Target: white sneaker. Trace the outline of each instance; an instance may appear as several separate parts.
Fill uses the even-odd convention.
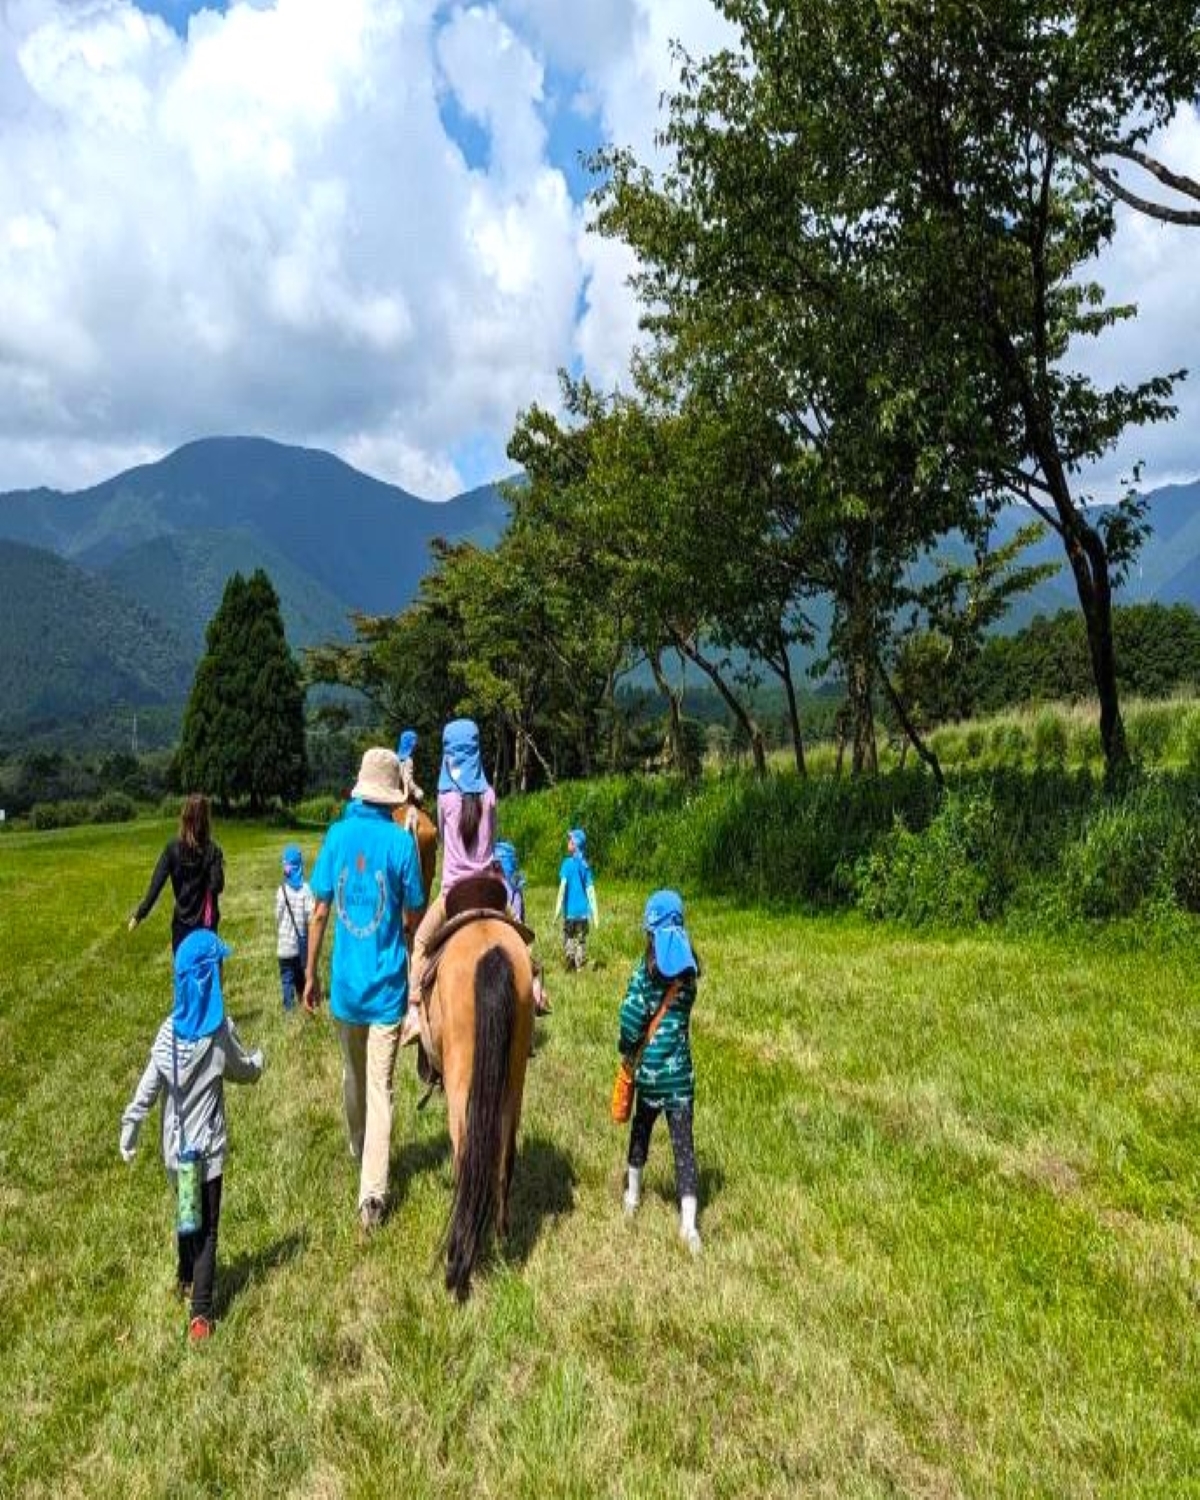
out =
[[[692,1227],[688,1229],[681,1229],[680,1234],[681,1239],[693,1257],[699,1256],[702,1250],[702,1242],[698,1229]]]

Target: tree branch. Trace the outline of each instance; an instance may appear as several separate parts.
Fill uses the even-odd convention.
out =
[[[1167,186],[1180,194],[1200,201],[1200,182],[1189,176],[1174,171],[1139,149],[1116,142],[1106,142],[1103,146],[1103,154],[1116,156],[1133,162]]]
[[[1200,209],[1183,209],[1156,203],[1135,193],[1123,185],[1113,173],[1103,167],[1078,146],[1066,141],[1063,146],[1067,154],[1113,197],[1147,216],[1163,222],[1189,227],[1200,227]],[[1197,196],[1188,189],[1179,189],[1191,196]],[[1128,155],[1123,149],[1120,155]]]

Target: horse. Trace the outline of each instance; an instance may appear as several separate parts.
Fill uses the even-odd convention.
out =
[[[502,1239],[508,1231],[509,1199],[527,1063],[531,1048],[534,1009],[532,964],[528,947],[519,930],[501,917],[481,916],[452,932],[440,949],[428,1000],[423,1010],[423,1042],[442,1078],[447,1102],[455,1185],[446,1238],[446,1288],[461,1301],[468,1297],[472,1275],[494,1232]]]
[[[409,812],[414,809],[416,813],[415,839],[417,846],[421,878],[426,900],[430,899],[435,874],[438,838],[437,826],[424,810],[406,803],[397,807],[393,813],[393,819],[400,827],[407,827]]]

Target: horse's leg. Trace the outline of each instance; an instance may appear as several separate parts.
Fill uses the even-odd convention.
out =
[[[501,1237],[507,1236],[509,1225],[509,1197],[515,1162],[528,1057],[532,1045],[533,1013],[531,970],[529,991],[519,1000],[515,1017],[505,1088],[501,1149],[498,1164],[498,1203],[497,1226]]]

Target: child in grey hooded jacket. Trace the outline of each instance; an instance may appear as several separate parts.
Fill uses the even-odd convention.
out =
[[[263,1075],[264,1059],[261,1050],[247,1053],[231,1019],[225,1015],[221,982],[221,964],[230,951],[211,931],[194,932],[179,946],[175,962],[175,1007],[160,1027],[140,1082],[123,1115],[120,1142],[121,1156],[128,1162],[134,1158],[141,1126],[161,1094],[163,1098],[161,1142],[164,1164],[174,1184],[182,1141],[202,1155],[202,1222],[197,1233],[177,1235],[179,1288],[191,1298],[189,1334],[194,1341],[210,1335],[214,1312],[215,1259],[227,1141],[223,1082],[254,1083]]]

